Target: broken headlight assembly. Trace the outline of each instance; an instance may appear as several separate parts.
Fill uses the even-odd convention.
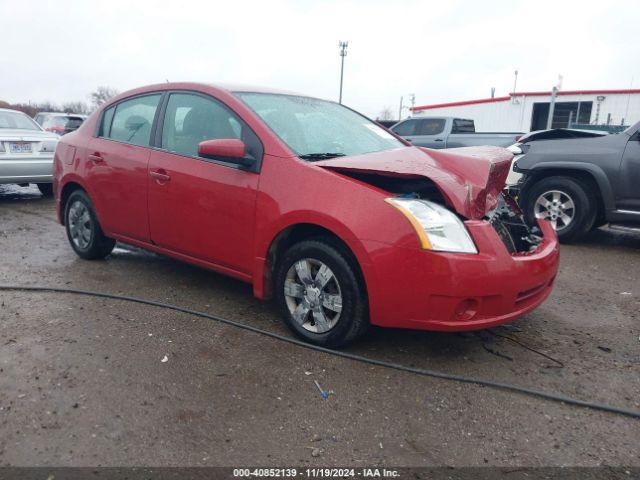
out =
[[[407,218],[414,228],[419,239],[422,248],[426,250],[460,253],[478,253],[474,243],[469,234],[464,224],[457,215],[439,204],[425,200],[398,198],[387,198],[386,202],[394,206]]]

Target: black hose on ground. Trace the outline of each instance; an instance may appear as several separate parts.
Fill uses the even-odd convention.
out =
[[[47,292],[82,295],[131,302],[168,309],[212,320],[263,335],[309,349],[364,363],[425,376],[500,389],[512,392],[533,396],[547,400],[559,402],[574,406],[583,407],[640,419],[640,412],[618,407],[581,400],[559,394],[546,392],[505,383],[496,382],[430,370],[410,367],[336,350],[310,344],[303,341],[248,325],[240,322],[174,305],[132,297],[77,289],[29,286],[0,285],[0,291],[16,291]]]

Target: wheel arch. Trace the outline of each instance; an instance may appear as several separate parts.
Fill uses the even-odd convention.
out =
[[[528,190],[535,184],[541,180],[549,177],[562,176],[573,178],[579,181],[589,189],[588,193],[592,193],[595,200],[598,211],[598,215],[606,216],[606,212],[615,209],[615,200],[610,182],[603,170],[599,167],[595,165],[586,163],[564,162],[555,162],[549,163],[539,164],[526,173],[530,177],[526,182],[521,197],[526,198]]]
[[[368,259],[363,246],[359,243],[355,237],[351,237],[349,240],[345,239],[348,235],[337,233],[335,228],[316,222],[296,222],[287,225],[279,229],[277,233],[273,235],[266,250],[263,255],[259,257],[254,278],[254,293],[257,297],[267,299],[273,297],[273,276],[276,264],[281,256],[289,247],[306,239],[322,237],[345,253],[353,263],[359,280],[363,282],[364,287],[367,292],[367,281]]]
[[[67,201],[73,192],[77,190],[81,190],[88,194],[86,188],[80,183],[74,180],[70,180],[65,183],[60,191],[59,214],[60,224],[65,225],[64,211],[65,211]]]

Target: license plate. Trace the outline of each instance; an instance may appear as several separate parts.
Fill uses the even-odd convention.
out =
[[[11,142],[13,143],[9,143],[9,149],[10,153],[31,153],[32,151],[32,147],[31,143],[27,142],[21,142],[19,143],[15,142]]]

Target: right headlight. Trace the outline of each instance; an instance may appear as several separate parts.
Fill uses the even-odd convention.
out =
[[[410,222],[415,229],[423,249],[437,251],[463,253],[478,253],[474,243],[469,234],[464,224],[457,215],[440,205],[426,200],[395,198],[387,198],[386,201],[398,209]]]

